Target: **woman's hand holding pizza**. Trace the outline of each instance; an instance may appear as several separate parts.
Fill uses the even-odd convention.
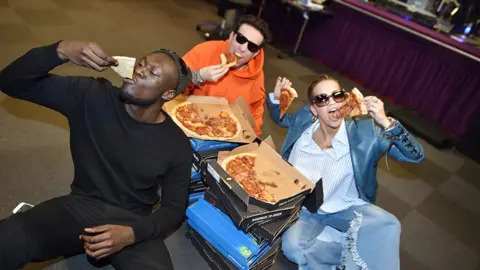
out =
[[[374,96],[366,96],[363,101],[369,114],[375,121],[378,124],[384,128],[386,128],[390,126],[390,121],[386,115],[384,108],[384,104],[381,100]]]
[[[208,66],[200,69],[199,72],[201,79],[205,81],[217,82],[220,79],[229,71],[231,67],[235,66],[236,62],[231,63],[227,64],[227,60],[225,55],[221,53],[221,63],[217,65]]]
[[[291,81],[284,77],[278,77],[277,80],[274,90],[274,97],[276,100],[280,100],[281,90],[284,88],[288,88],[292,86],[292,85]]]

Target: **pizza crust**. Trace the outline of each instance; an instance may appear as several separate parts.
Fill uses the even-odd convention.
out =
[[[187,101],[179,104],[172,109],[171,113],[171,117],[174,122],[179,126],[183,128],[181,129],[188,135],[186,136],[197,137],[203,139],[205,139],[201,137],[207,137],[205,136],[199,135],[197,134],[193,131],[187,128],[181,121],[177,119],[176,114],[178,109],[183,106],[187,106],[193,103]]]
[[[234,155],[233,155],[226,158],[222,161],[221,166],[225,171],[227,170],[227,166],[229,162],[237,158],[246,157],[251,157],[256,158],[257,156],[257,154],[251,153],[242,153]]]
[[[184,106],[193,105],[194,105],[194,103],[187,101],[182,103],[181,103],[174,107],[171,112],[171,117],[176,124],[182,128],[186,134],[188,136],[198,138],[204,140],[216,140],[223,141],[231,139],[236,137],[242,132],[242,128],[239,121],[235,115],[230,112],[227,112],[229,116],[233,119],[236,124],[237,130],[235,134],[233,136],[229,137],[221,137],[215,136],[201,135],[192,130],[191,130],[187,127],[176,117],[176,113],[178,109]]]
[[[118,61],[118,66],[111,66],[112,69],[123,78],[127,78],[132,79],[136,61],[136,58],[129,57],[123,56],[114,56],[112,57]]]
[[[221,63],[222,65],[226,65],[227,63],[227,59],[225,55],[225,54],[222,53],[220,56]]]
[[[364,97],[362,93],[356,88],[354,88],[351,93],[352,93],[360,104],[360,115],[364,115],[368,114],[368,112],[366,106],[363,101]]]

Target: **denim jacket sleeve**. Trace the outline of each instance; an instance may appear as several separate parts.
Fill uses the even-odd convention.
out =
[[[283,127],[288,128],[292,126],[294,124],[295,120],[295,115],[293,114],[285,113],[282,119],[280,119],[280,107],[278,101],[274,101],[273,93],[270,93],[266,100],[267,100],[267,106],[270,112],[271,117],[274,122],[279,125]]]
[[[379,147],[380,153],[384,153],[393,158],[399,161],[404,162],[417,163],[421,162],[424,158],[424,151],[422,147],[418,142],[405,128],[401,123],[397,120],[393,128],[386,130],[376,126],[377,134],[379,137]]]

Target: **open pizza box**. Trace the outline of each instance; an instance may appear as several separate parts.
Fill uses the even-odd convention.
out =
[[[220,140],[213,138],[210,140],[238,143],[251,143],[256,139],[256,135],[253,129],[255,125],[254,119],[249,110],[248,106],[241,96],[235,101],[229,104],[227,99],[222,97],[202,96],[198,96],[190,95],[192,96],[179,95],[174,99],[164,104],[163,108],[172,118],[176,118],[172,114],[172,110],[178,105],[187,101],[194,103],[198,109],[199,116],[203,118],[213,116],[217,116],[222,110],[232,114],[237,118],[241,127],[241,130],[237,136],[227,139]],[[187,136],[191,138],[195,138],[203,140],[208,140],[204,137],[198,137],[184,127],[180,126]]]
[[[204,199],[208,201],[213,205],[221,204],[225,209],[231,219],[237,227],[245,232],[251,232],[252,228],[274,222],[280,220],[289,218],[301,208],[304,198],[300,197],[273,210],[268,210],[252,204],[247,206],[239,197],[237,194],[230,189],[221,181],[218,182],[210,173],[207,173],[205,178],[208,188],[204,195]],[[207,163],[218,163],[212,160]]]
[[[233,191],[242,201],[248,207],[248,205],[255,205],[268,210],[274,210],[299,198],[303,198],[313,190],[314,185],[299,172],[284,160],[274,149],[272,138],[269,137],[261,143],[253,143],[241,146],[229,152],[225,151],[219,152],[217,162],[210,162],[207,166],[207,172],[211,174],[217,182]],[[274,198],[275,202],[267,202],[255,198],[247,193],[240,184],[236,181],[225,171],[221,165],[223,160],[234,155],[246,153],[256,155],[254,169],[255,167],[256,178]]]

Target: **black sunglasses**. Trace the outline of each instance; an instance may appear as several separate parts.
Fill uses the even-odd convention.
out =
[[[345,90],[336,90],[330,95],[323,93],[314,97],[313,96],[312,102],[318,107],[323,107],[327,105],[329,101],[330,97],[332,97],[335,102],[338,103],[344,102],[348,95]]]
[[[258,45],[248,40],[244,35],[239,32],[235,32],[236,36],[236,42],[240,44],[244,44],[244,43],[248,42],[248,43],[247,47],[250,52],[254,53],[260,50],[261,46],[262,45]]]

